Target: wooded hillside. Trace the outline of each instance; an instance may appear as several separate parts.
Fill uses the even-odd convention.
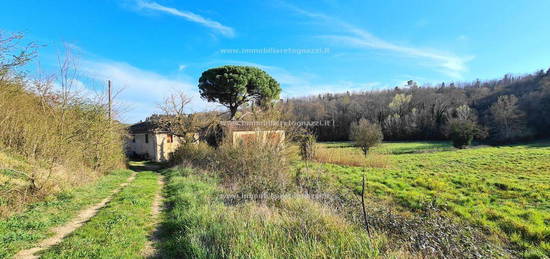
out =
[[[507,75],[497,80],[444,84],[419,86],[411,80],[405,87],[397,87],[391,90],[371,91],[323,95],[289,99],[283,103],[289,120],[334,120],[334,127],[319,127],[315,128],[319,140],[348,140],[350,124],[362,118],[381,124],[385,140],[433,140],[445,138],[445,127],[450,119],[466,117],[476,121],[487,130],[488,136],[487,141],[494,143],[505,143],[528,139],[550,137],[550,70],[546,72],[542,70],[535,73],[522,76]],[[465,104],[473,110],[466,115],[458,108]]]

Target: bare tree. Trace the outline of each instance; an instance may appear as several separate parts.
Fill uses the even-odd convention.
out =
[[[194,113],[186,113],[187,107],[191,100],[183,91],[175,91],[165,98],[163,103],[158,105],[164,114],[160,116],[153,116],[153,120],[166,130],[171,134],[186,139],[186,141],[194,141],[194,133],[196,133],[202,129],[208,127],[218,120],[215,116],[211,116],[207,113],[202,114]]]
[[[164,103],[160,104],[159,107],[165,114],[169,115],[173,115],[177,117],[185,117],[186,115],[185,110],[187,106],[191,100],[183,91],[175,91],[164,99]]]
[[[32,42],[27,44],[22,44],[21,41],[23,38],[23,33],[17,33],[6,36],[0,31],[0,81],[4,81],[11,77],[22,77],[23,75],[18,73],[16,69],[21,67],[26,64],[33,59],[36,55],[39,45]]]
[[[505,95],[498,98],[497,102],[490,107],[490,113],[492,117],[492,121],[494,137],[497,142],[508,142],[516,140],[524,136],[526,128],[525,129],[524,120],[525,114],[519,109],[518,102],[518,98],[513,95]]]

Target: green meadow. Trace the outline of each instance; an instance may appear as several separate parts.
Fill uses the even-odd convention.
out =
[[[352,188],[356,193],[360,193],[362,177],[366,177],[367,186],[366,193],[373,198],[387,200],[399,207],[412,212],[419,211],[429,205],[435,205],[445,213],[481,228],[525,252],[524,256],[532,255],[540,257],[550,254],[550,142],[498,147],[477,146],[463,150],[456,150],[447,142],[392,142],[383,144],[372,150],[370,156],[382,155],[386,157],[386,165],[382,168],[348,166],[331,163],[309,163],[308,167],[320,170],[325,178],[329,178],[332,184],[341,188]],[[352,153],[361,151],[348,143],[331,142],[320,144],[320,149],[330,149],[332,153]],[[307,166],[302,162],[294,162],[295,169]]]

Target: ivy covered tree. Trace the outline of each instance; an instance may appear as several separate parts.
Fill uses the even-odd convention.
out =
[[[448,134],[452,142],[454,147],[461,149],[463,149],[471,145],[472,141],[476,138],[482,139],[486,136],[486,132],[474,121],[469,120],[453,119],[448,122]]]
[[[477,122],[478,118],[474,110],[467,105],[460,105],[454,112],[454,117],[450,119],[445,127],[446,135],[452,140],[453,146],[457,148],[462,149],[466,148],[471,145],[474,139],[482,139],[486,137],[486,132],[484,128],[480,126]]]
[[[201,97],[209,102],[217,102],[228,108],[230,112],[230,119],[233,120],[239,107],[247,103],[251,103],[262,106],[270,104],[273,100],[278,99],[281,91],[280,85],[277,81],[264,71],[258,68],[247,66],[239,66],[229,65],[216,68],[213,68],[203,72],[199,80],[199,88]]]

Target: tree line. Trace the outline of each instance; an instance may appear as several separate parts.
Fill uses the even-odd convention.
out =
[[[385,140],[440,140],[449,138],[451,134],[456,134],[456,128],[460,127],[461,131],[473,131],[470,135],[496,144],[550,137],[550,69],[545,72],[541,70],[534,73],[521,76],[505,75],[502,79],[459,83],[443,83],[436,85],[419,85],[411,80],[405,86],[387,90],[352,92],[334,94],[330,93],[314,96],[286,99],[281,103],[286,119],[303,121],[326,120],[334,120],[334,127],[316,127],[312,129],[321,141],[349,141],[350,125],[364,119],[380,125]]]

